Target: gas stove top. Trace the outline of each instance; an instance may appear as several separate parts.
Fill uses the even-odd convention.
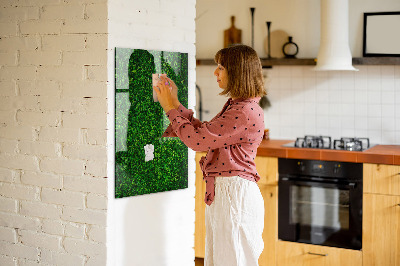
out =
[[[295,142],[289,143],[282,146],[289,147],[306,148],[329,149],[351,151],[363,151],[372,147],[369,142],[369,138],[357,138],[343,137],[332,141],[330,136],[317,136],[307,135],[303,137],[298,137]]]

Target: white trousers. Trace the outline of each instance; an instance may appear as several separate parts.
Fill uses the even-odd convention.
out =
[[[205,257],[205,266],[258,266],[258,259],[264,247],[262,236],[264,225],[264,201],[258,186],[256,183],[237,176],[232,177],[215,177],[215,197],[213,202],[210,206],[206,206],[205,216],[206,234]]]

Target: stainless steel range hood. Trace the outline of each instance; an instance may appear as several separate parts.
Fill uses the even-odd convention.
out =
[[[320,46],[317,60],[317,64],[314,70],[319,71],[342,70],[359,71],[352,66],[352,57],[349,46],[349,15],[348,0],[321,0],[321,29]]]

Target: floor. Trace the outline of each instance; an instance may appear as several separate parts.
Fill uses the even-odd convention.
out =
[[[204,264],[204,259],[202,258],[197,258],[196,256],[195,261],[195,266],[203,266]]]

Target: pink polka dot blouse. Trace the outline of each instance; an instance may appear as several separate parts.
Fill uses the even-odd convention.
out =
[[[264,129],[264,116],[262,108],[258,104],[260,97],[244,99],[228,99],[223,108],[210,122],[203,122],[193,117],[193,111],[185,108],[182,104],[178,109],[169,110],[167,114],[170,124],[162,136],[165,137],[178,137],[190,148],[196,151],[207,151],[207,155],[200,160],[200,166],[203,172],[203,178],[206,183],[206,189],[205,202],[208,206],[213,202],[215,194],[214,187],[215,176],[239,176],[248,180],[256,182],[260,179],[254,161],[258,147],[263,139]]]

